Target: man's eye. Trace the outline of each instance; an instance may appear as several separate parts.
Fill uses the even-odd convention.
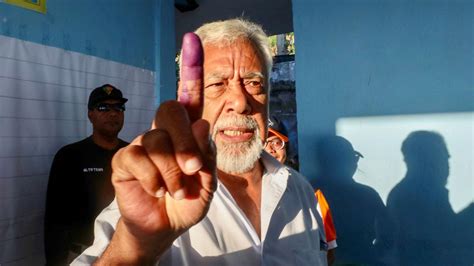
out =
[[[205,88],[219,88],[224,86],[225,85],[224,82],[212,82],[208,83],[206,86],[205,84]]]
[[[254,87],[262,85],[261,84],[261,82],[259,81],[251,81],[248,83],[250,86],[254,86]]]
[[[260,94],[264,92],[264,88],[262,82],[257,80],[250,80],[245,82],[244,83],[244,84],[248,92],[253,95],[258,94]]]
[[[248,80],[244,82],[245,86],[248,86],[256,88],[257,87],[263,87],[263,84],[261,80]]]
[[[221,81],[219,82],[210,82],[209,84],[205,85],[205,88],[204,93],[206,97],[211,98],[215,98],[221,95],[225,90],[225,82]]]
[[[224,86],[224,82],[217,82],[212,84],[211,85],[211,86],[216,87],[220,87]]]

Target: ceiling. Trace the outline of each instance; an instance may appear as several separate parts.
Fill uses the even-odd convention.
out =
[[[289,32],[293,32],[292,7],[291,0],[193,0],[175,0],[175,3],[192,2],[197,2],[198,7],[192,11],[182,12],[175,8],[176,46],[181,47],[181,39],[184,33],[192,31],[204,23],[219,20],[238,17],[242,16],[247,19],[251,20],[262,25],[265,31],[268,35],[272,35]]]

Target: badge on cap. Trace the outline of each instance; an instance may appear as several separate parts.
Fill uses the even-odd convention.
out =
[[[273,121],[270,119],[268,119],[268,126],[271,127],[274,125]]]
[[[105,86],[103,89],[106,94],[109,95],[112,93],[113,88],[109,86]]]

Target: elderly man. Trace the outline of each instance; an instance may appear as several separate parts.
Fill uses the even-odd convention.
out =
[[[262,150],[266,135],[267,107],[271,58],[266,36],[258,25],[239,19],[205,24],[194,33],[185,34],[183,42],[180,85],[178,89],[178,101],[165,102],[159,107],[151,130],[133,141],[131,145],[119,151],[113,160],[113,182],[116,192],[116,200],[97,218],[95,243],[72,264],[92,263],[113,265],[118,264],[200,265],[320,265],[319,252],[318,217],[315,198],[311,187],[300,174],[284,167]]]

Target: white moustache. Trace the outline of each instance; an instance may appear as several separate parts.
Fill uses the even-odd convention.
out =
[[[239,116],[233,115],[235,116],[229,116],[221,118],[217,120],[214,126],[213,134],[213,138],[214,138],[218,131],[225,129],[230,127],[243,128],[251,130],[255,130],[259,127],[256,121],[253,117],[249,116]]]

